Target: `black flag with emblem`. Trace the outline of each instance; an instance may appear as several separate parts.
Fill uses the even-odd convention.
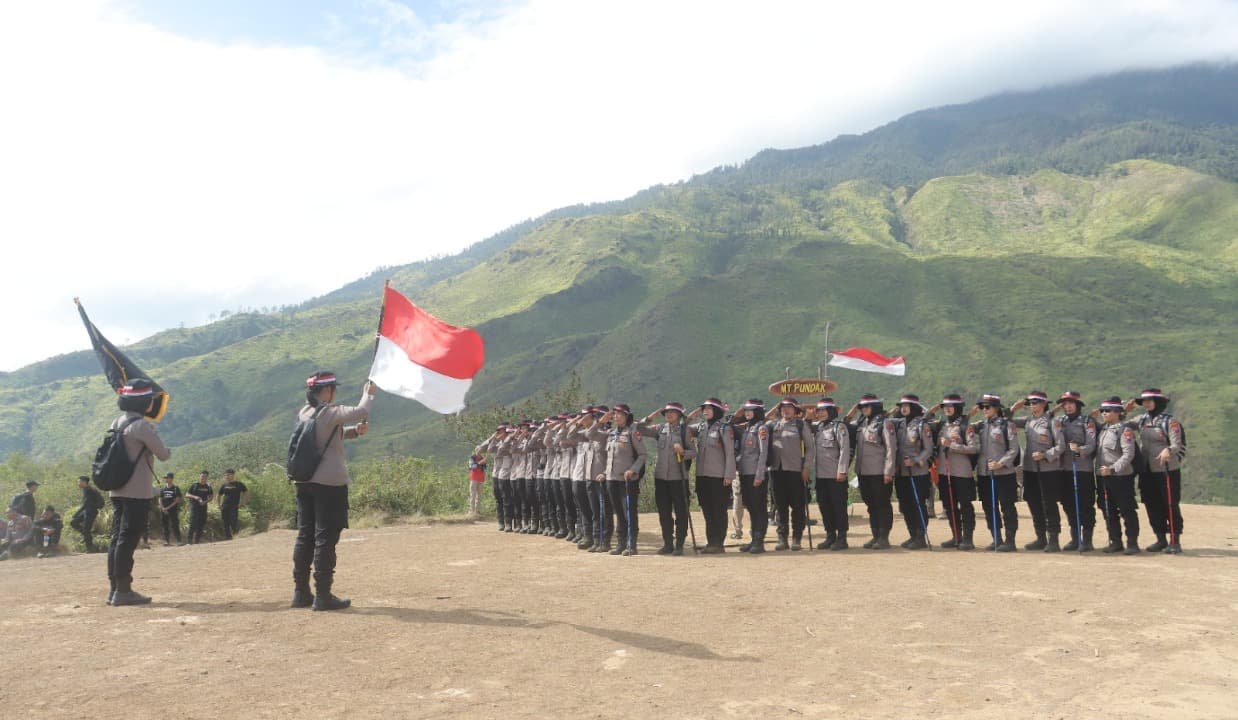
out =
[[[74,300],[92,343],[93,348],[111,387],[117,391],[130,380],[136,378],[145,378],[151,381],[155,396],[155,403],[146,415],[151,420],[157,422],[163,419],[167,409],[169,395],[160,385],[152,380],[112,343],[104,337],[90,320],[79,299]]]

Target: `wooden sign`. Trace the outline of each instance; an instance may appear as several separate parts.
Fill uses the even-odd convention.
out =
[[[806,396],[815,396],[819,397],[828,395],[839,387],[836,382],[826,379],[816,378],[812,379],[788,379],[769,384],[769,392],[777,396],[791,396],[795,397]]]

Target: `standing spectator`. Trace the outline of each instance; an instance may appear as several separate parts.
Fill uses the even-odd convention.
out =
[[[26,491],[18,494],[13,497],[10,502],[9,507],[13,508],[18,514],[31,518],[35,516],[37,511],[37,506],[34,497],[36,491],[40,485],[37,481],[31,480],[25,483]]]
[[[58,553],[63,526],[62,519],[53,506],[47,505],[39,518],[33,522],[35,543],[38,558],[46,558]]]
[[[217,503],[220,509],[226,539],[232,539],[239,529],[239,509],[247,505],[248,489],[243,483],[235,479],[235,470],[230,468],[224,471],[224,480],[219,490]]]
[[[164,546],[170,546],[171,535],[174,535],[178,546],[183,545],[179,523],[179,516],[182,499],[182,493],[179,487],[175,484],[174,473],[168,471],[164,476],[165,485],[159,490],[159,507],[161,514],[163,542]]]
[[[470,457],[468,466],[470,487],[469,492],[469,518],[476,519],[479,515],[481,491],[485,481],[487,461],[481,454],[475,454]]]
[[[199,480],[191,485],[186,491],[185,496],[189,504],[189,521],[187,539],[190,544],[196,544],[202,542],[205,527],[207,520],[207,511],[214,494],[213,489],[209,483],[210,471],[203,469],[200,474]]]
[[[8,507],[5,515],[6,519],[4,536],[0,536],[0,561],[15,557],[30,549],[33,536],[33,525],[30,517],[18,513],[13,507]]]
[[[111,540],[108,555],[108,573],[111,589],[107,604],[115,606],[133,605],[149,603],[151,598],[132,591],[133,554],[139,539],[148,526],[151,499],[154,495],[153,457],[166,462],[172,455],[158,435],[153,424],[144,416],[152,410],[155,398],[151,381],[137,377],[119,389],[118,406],[123,413],[111,425],[121,436],[126,453],[136,466],[126,485],[109,492],[113,511]]]
[[[98,551],[94,543],[93,532],[94,524],[99,511],[104,507],[104,501],[102,495],[90,485],[90,478],[86,476],[79,476],[77,480],[78,486],[82,493],[81,505],[72,518],[70,524],[73,529],[81,533],[86,552],[93,553]]]

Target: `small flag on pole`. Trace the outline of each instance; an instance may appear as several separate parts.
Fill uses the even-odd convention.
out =
[[[369,378],[385,391],[420,402],[427,407],[442,414],[453,413],[465,409],[465,396],[484,361],[484,341],[475,330],[450,325],[419,308],[399,292],[386,286],[375,355]]]
[[[904,356],[887,357],[866,348],[850,348],[843,351],[831,351],[827,365],[841,367],[866,372],[872,372],[898,376],[905,376],[905,360]]]
[[[136,378],[144,378],[150,380],[155,394],[155,402],[147,417],[155,422],[161,421],[165,415],[170,396],[160,385],[152,380],[113,344],[104,337],[90,320],[79,300],[73,298],[90,338],[94,350],[110,386],[118,392],[129,381]]]

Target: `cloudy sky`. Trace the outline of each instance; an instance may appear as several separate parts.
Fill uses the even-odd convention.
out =
[[[486,2],[475,0],[11,0],[0,4],[0,232],[3,250],[1,371],[89,345],[71,303],[79,295],[97,323],[115,342],[135,341],[162,328],[203,323],[221,310],[296,303],[386,266],[451,253],[515,223],[563,205],[614,199],[744,159],[765,147],[797,147],[871,129],[914,110],[1130,68],[1238,58],[1238,2],[1221,0],[984,2],[789,2],[541,0]]]

